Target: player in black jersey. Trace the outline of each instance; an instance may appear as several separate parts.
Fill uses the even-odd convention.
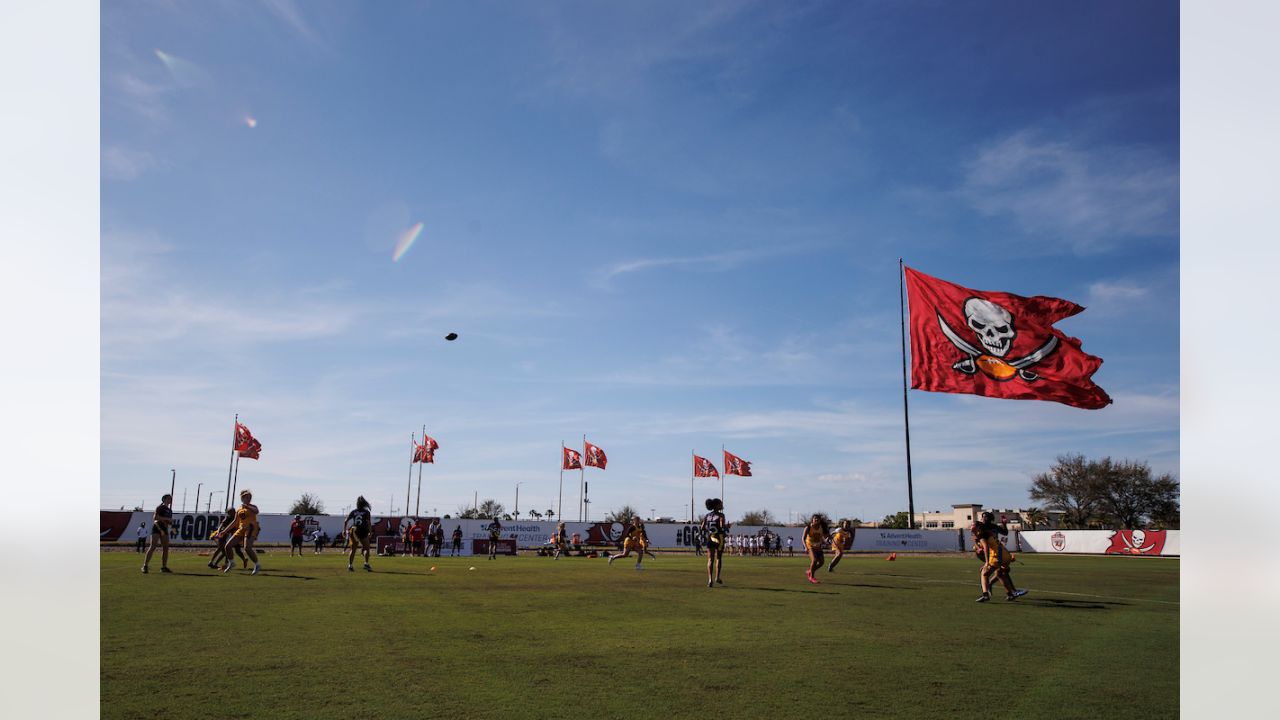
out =
[[[367,571],[373,570],[369,563],[372,517],[369,503],[363,496],[359,496],[356,502],[356,508],[349,513],[344,523],[344,534],[349,533],[348,570],[353,572],[353,564],[357,549],[357,545],[361,547],[364,560],[363,568]]]
[[[502,526],[498,518],[494,517],[489,527],[489,559],[492,560],[496,558],[496,556],[501,537]]]
[[[147,574],[150,560],[158,545],[162,548],[162,563],[161,572],[166,573],[172,572],[167,566],[169,547],[170,527],[172,523],[171,495],[165,493],[162,497],[162,503],[156,507],[153,513],[152,528],[149,546],[145,556],[141,572]]]
[[[726,541],[726,533],[730,527],[723,512],[723,502],[717,498],[706,499],[705,505],[709,512],[704,517],[701,522],[700,531],[705,539],[708,552],[708,587],[713,587],[715,583],[723,584],[721,579],[722,559]]]

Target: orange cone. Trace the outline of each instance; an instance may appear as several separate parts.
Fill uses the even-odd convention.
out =
[[[885,559],[888,561],[896,561],[896,552],[893,552],[889,554],[889,556]]]

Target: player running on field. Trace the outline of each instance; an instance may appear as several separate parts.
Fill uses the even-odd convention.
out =
[[[210,534],[210,539],[214,540],[215,544],[208,567],[215,569],[221,567],[229,551],[227,547],[228,542],[235,528],[236,514],[234,507],[228,507],[220,523],[219,527]],[[241,548],[237,545],[233,551],[243,559],[245,557]]]
[[[241,504],[235,514],[236,523],[235,528],[227,542],[224,554],[227,560],[222,572],[227,574],[234,566],[234,561],[231,557],[231,551],[243,546],[244,552],[254,563],[252,575],[260,573],[260,565],[258,556],[254,547],[254,542],[258,533],[258,507],[252,503],[252,494],[247,488],[239,493]]]
[[[813,575],[824,565],[823,545],[827,538],[829,531],[829,527],[825,519],[818,514],[814,514],[804,532],[803,540],[810,559],[810,566],[806,573],[808,581],[815,584],[820,583]]]
[[[349,533],[348,570],[353,572],[353,562],[359,546],[364,558],[363,570],[372,571],[369,563],[370,549],[370,539],[372,528],[372,517],[369,502],[362,496],[358,496],[356,503],[356,508],[351,511],[344,522],[343,533]]]
[[[1015,560],[999,539],[998,534],[982,523],[976,523],[970,527],[975,544],[985,558],[985,562],[980,575],[981,594],[977,602],[986,602],[990,600],[990,584],[993,577],[998,578],[1006,589],[1006,600],[1011,601],[1026,594],[1027,590],[1018,590],[1012,583],[1010,572],[1010,564]]]
[[[833,571],[844,555],[846,549],[850,548],[853,538],[853,531],[851,521],[846,519],[841,521],[840,524],[832,536],[831,545],[833,553],[833,557],[828,568],[829,573]]]
[[[704,517],[701,522],[700,531],[705,538],[707,551],[708,588],[715,584],[723,584],[721,577],[722,563],[727,537],[727,532],[730,527],[723,512],[723,502],[718,498],[710,498],[705,501],[705,506],[709,512]]]
[[[558,560],[563,555],[568,555],[568,542],[567,531],[565,522],[561,521],[557,525],[555,532],[551,539],[554,546],[554,559]]]
[[[608,555],[608,561],[610,565],[616,559],[627,557],[634,550],[637,554],[636,570],[641,570],[643,558],[648,546],[648,540],[644,525],[639,516],[633,516],[623,538],[623,551],[616,555]]]

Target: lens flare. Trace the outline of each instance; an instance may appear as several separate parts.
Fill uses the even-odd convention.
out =
[[[245,125],[250,128],[255,128],[258,123],[256,119],[250,116],[245,116],[244,121]]]
[[[418,222],[400,235],[393,254],[393,262],[397,262],[407,253],[421,233],[423,229],[423,222]]]

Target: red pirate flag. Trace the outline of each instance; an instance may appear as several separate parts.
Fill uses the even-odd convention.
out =
[[[694,456],[693,473],[695,477],[719,477],[719,473],[712,462],[708,459],[695,455]]]
[[[601,469],[605,469],[607,464],[607,458],[603,450],[596,446],[584,441],[584,448],[585,464],[588,466],[597,467]]]
[[[1082,351],[1080,341],[1052,327],[1056,322],[1081,312],[1084,308],[1066,300],[1042,296],[1026,297],[1004,292],[976,291],[905,268],[911,320],[912,387],[927,391],[975,394],[995,398],[1047,400],[1087,409],[1099,409],[1111,403],[1110,397],[1090,379],[1103,361]]]
[[[562,469],[567,470],[583,468],[581,454],[574,450],[566,447],[562,447],[563,455]]]
[[[751,463],[725,451],[724,456],[725,475],[735,475],[744,477],[748,477],[752,476],[751,469]]]
[[[434,451],[440,447],[434,439],[424,435],[424,440],[422,444],[415,443],[414,448],[414,454],[412,463],[434,463]]]
[[[262,448],[261,443],[253,437],[246,425],[236,422],[235,444],[234,448],[241,458],[258,459]]]

